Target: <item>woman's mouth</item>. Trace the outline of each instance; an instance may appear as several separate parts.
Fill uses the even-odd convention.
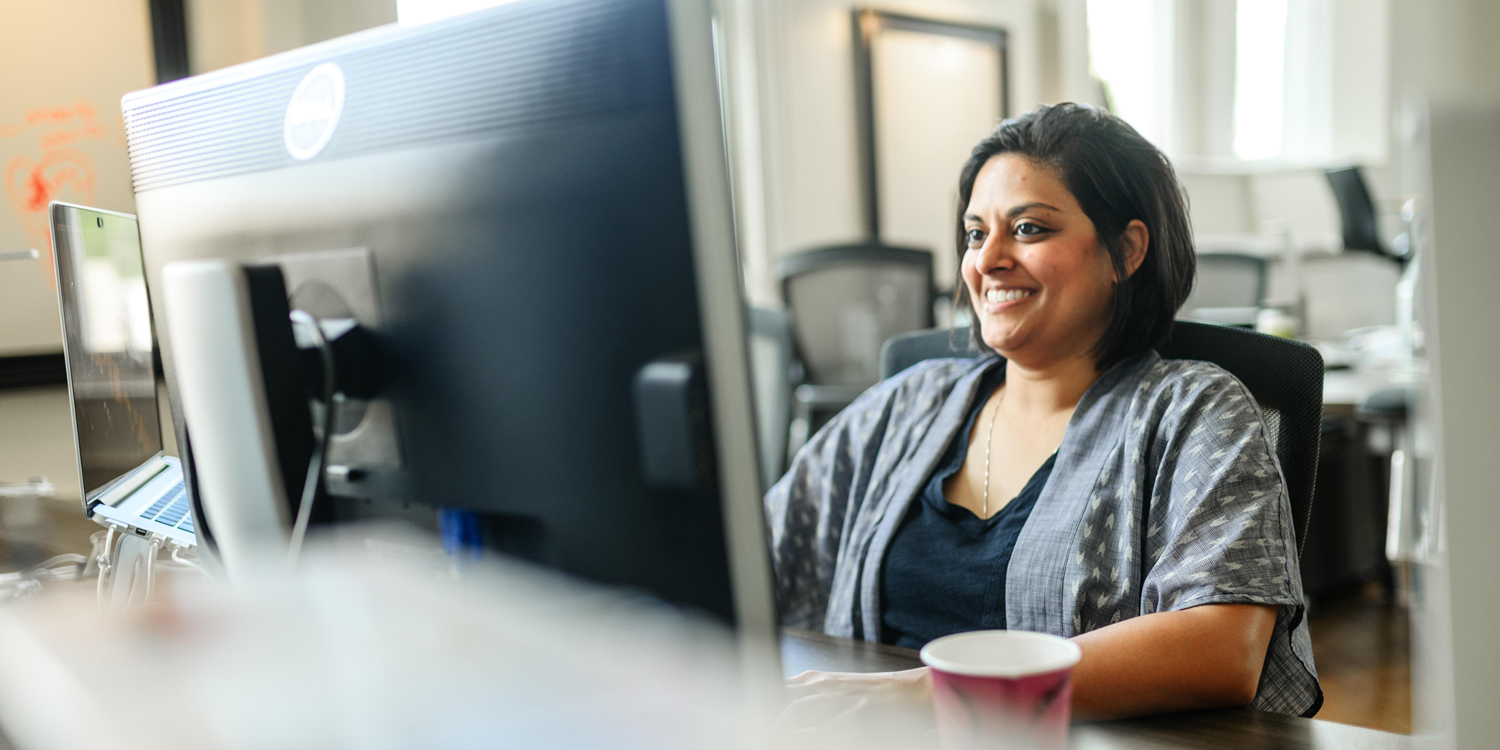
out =
[[[1020,300],[1035,294],[1035,290],[1023,289],[991,289],[986,292],[986,301],[992,304],[998,304]]]

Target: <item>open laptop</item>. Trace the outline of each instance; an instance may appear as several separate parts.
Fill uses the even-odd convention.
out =
[[[164,456],[153,357],[156,349],[144,273],[138,225],[135,216],[55,202],[49,208],[66,364],[82,497],[86,515],[102,525],[123,527],[127,533],[146,538],[156,534],[184,548],[196,547],[196,536],[180,463],[175,457]]]

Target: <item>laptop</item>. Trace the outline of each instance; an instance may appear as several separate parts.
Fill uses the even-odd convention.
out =
[[[57,202],[50,204],[50,222],[68,383],[84,513],[103,526],[121,528],[125,533],[148,538],[156,535],[183,548],[195,548],[197,540],[179,459],[164,454],[154,365],[156,347],[145,280],[138,224],[135,216]]]

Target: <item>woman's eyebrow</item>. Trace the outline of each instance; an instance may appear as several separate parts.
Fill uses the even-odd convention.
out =
[[[1038,202],[1033,202],[1022,204],[1009,209],[1006,214],[1006,219],[1012,219],[1029,210],[1036,208],[1050,210],[1056,212],[1061,212],[1061,210],[1049,204]],[[984,219],[976,213],[966,213],[964,216],[964,221],[982,224]]]
[[[1036,208],[1045,209],[1060,213],[1060,209],[1045,203],[1037,202],[1032,202],[1012,207],[1006,214],[1007,219],[1012,219],[1031,209]]]

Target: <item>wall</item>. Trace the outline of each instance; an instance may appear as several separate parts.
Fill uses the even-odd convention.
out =
[[[121,95],[155,83],[146,0],[0,0],[0,71],[0,163],[5,183],[6,209],[0,213],[0,251],[31,247],[43,252],[42,260],[0,262],[0,356],[61,351],[61,339],[46,217],[48,201],[55,199],[132,213],[134,205],[120,106]]]
[[[194,75],[397,21],[397,0],[188,0],[191,69]]]

